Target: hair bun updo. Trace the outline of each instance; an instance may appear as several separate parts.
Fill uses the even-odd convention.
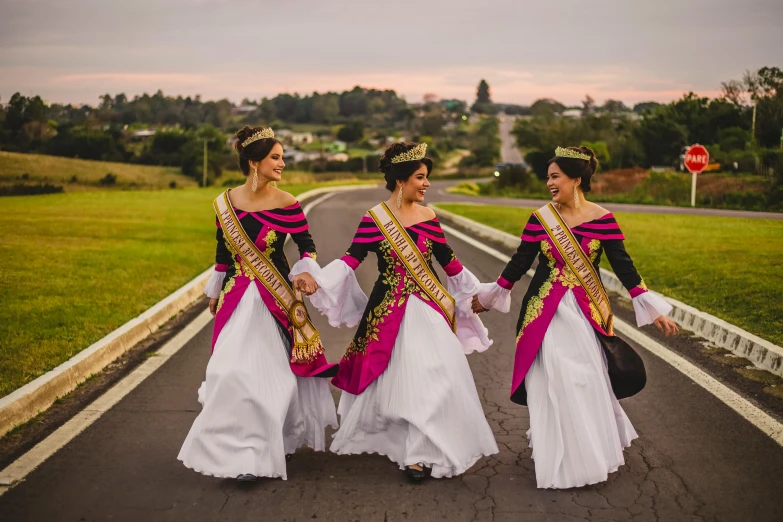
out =
[[[425,157],[418,161],[408,161],[397,163],[392,163],[392,158],[405,153],[418,146],[420,144],[407,142],[395,142],[388,147],[382,156],[379,161],[379,170],[384,176],[387,190],[394,191],[398,180],[405,181],[417,170],[424,164],[427,168],[427,176],[431,173],[434,164],[430,158]]]
[[[549,160],[548,164],[556,163],[565,174],[571,179],[581,178],[580,187],[584,193],[590,192],[591,188],[591,179],[598,168],[599,164],[594,152],[590,147],[580,146],[571,146],[566,148],[589,156],[590,159],[586,161],[583,159],[556,156]]]
[[[244,142],[258,132],[262,131],[265,127],[254,127],[246,126],[236,132],[235,137],[237,139],[234,144],[234,148],[239,156],[239,166],[244,175],[248,175],[250,171],[250,166],[249,161],[260,161],[266,158],[276,144],[282,145],[278,139],[272,137],[256,140],[246,146],[243,145]]]

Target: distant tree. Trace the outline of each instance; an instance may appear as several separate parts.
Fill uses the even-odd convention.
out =
[[[630,109],[621,101],[611,99],[607,99],[604,104],[601,108],[602,111],[610,113],[615,114],[626,112]]]
[[[315,93],[313,96],[312,109],[312,121],[318,123],[323,123],[329,125],[335,122],[339,116],[339,96],[331,93],[322,95]]]
[[[421,130],[424,135],[436,136],[441,134],[445,122],[441,113],[439,110],[434,110],[426,114],[422,119],[422,126]]]
[[[438,95],[434,93],[428,92],[423,95],[423,102],[426,104],[436,103],[440,100],[439,99]]]
[[[582,141],[580,145],[584,147],[588,147],[592,149],[599,163],[599,168],[602,164],[606,168],[610,163],[611,158],[606,142],[602,141],[588,142],[590,141]]]
[[[476,103],[481,104],[490,104],[492,103],[489,84],[483,78],[479,84],[477,88],[477,96]]]
[[[548,117],[562,113],[567,108],[563,104],[555,100],[547,98],[534,101],[530,108],[531,113],[535,116]]]
[[[595,101],[589,94],[585,94],[585,98],[582,102],[582,108],[583,116],[589,115],[595,112],[596,104],[595,106]]]
[[[364,134],[364,122],[360,119],[355,119],[341,127],[337,134],[338,139],[345,142],[350,143],[358,141],[362,139]]]
[[[491,99],[490,88],[486,80],[482,79],[477,88],[477,96],[476,101],[471,108],[471,111],[482,114],[495,114],[498,112],[497,108],[493,103]]]
[[[635,104],[632,110],[638,114],[642,114],[647,111],[651,111],[658,107],[662,105],[661,103],[652,101],[642,102]]]

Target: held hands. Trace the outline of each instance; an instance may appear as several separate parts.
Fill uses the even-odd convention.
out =
[[[480,313],[485,312],[490,310],[488,309],[483,307],[478,299],[478,295],[477,294],[473,296],[471,305],[472,309],[473,312],[477,314]]]
[[[216,315],[218,300],[217,298],[211,298],[209,301],[209,309],[214,318],[215,314]]]
[[[316,292],[319,287],[317,283],[311,275],[306,272],[304,272],[294,276],[293,285],[294,289],[301,291],[305,295],[309,296]]]
[[[678,329],[677,325],[672,320],[665,316],[661,314],[653,323],[660,332],[664,333],[665,336],[669,336],[677,333]]]

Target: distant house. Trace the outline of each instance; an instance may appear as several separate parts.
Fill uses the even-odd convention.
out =
[[[251,113],[255,111],[258,107],[254,105],[241,105],[243,106],[234,107],[230,110],[232,115],[246,115]]]
[[[153,129],[144,129],[142,130],[138,130],[131,132],[131,137],[136,138],[147,138],[155,135],[157,130]]]
[[[291,130],[286,129],[282,129],[280,130],[275,130],[275,135],[277,138],[285,140],[291,137],[293,133]]]
[[[580,109],[567,109],[561,113],[561,116],[567,118],[582,118],[584,112]]]
[[[348,161],[349,157],[348,153],[340,152],[338,153],[327,156],[328,161]]]
[[[300,133],[292,133],[291,138],[292,143],[298,146],[310,144],[314,141],[313,134],[310,132],[302,132]]]

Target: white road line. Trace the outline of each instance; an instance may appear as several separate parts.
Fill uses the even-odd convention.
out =
[[[614,322],[615,329],[625,337],[633,341],[661,359],[703,388],[763,432],[783,447],[783,425],[775,419],[729,388],[696,366],[636,328],[630,324],[615,317]],[[445,232],[486,253],[505,263],[509,261],[510,257],[482,243],[451,227],[441,224]],[[526,274],[532,276],[534,272],[531,268]]]
[[[21,480],[52,455],[72,440],[133,390],[182,348],[212,320],[212,315],[207,309],[143,363],[79,413],[29,451],[0,472],[0,496],[9,488]]]
[[[160,367],[186,344],[212,320],[211,314],[207,308],[196,318],[152,356],[79,413],[34,447],[0,472],[0,496],[67,444],[127,395]],[[339,192],[330,192],[318,198],[304,207],[303,211],[306,215],[316,206]],[[290,235],[285,239],[290,240]]]

